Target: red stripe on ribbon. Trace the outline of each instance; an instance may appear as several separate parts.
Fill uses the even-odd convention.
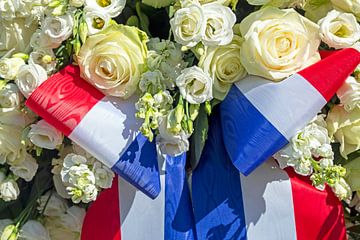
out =
[[[67,136],[70,135],[73,130],[96,103],[100,101],[105,95],[81,78],[79,68],[71,65],[70,65],[52,76],[38,87],[30,96],[26,101],[26,105],[37,114],[47,121],[48,123],[56,128]]]
[[[346,239],[346,230],[344,220],[344,215],[341,203],[328,186],[324,191],[318,190],[312,186],[308,177],[300,176],[295,173],[292,168],[287,168],[286,171],[289,176],[291,181],[294,210],[297,238],[299,240],[307,240],[312,239],[331,240],[335,239],[339,240]]]
[[[357,50],[350,48],[346,49],[340,50],[328,56],[322,60],[302,70],[298,73],[302,76],[314,86],[322,95],[328,102],[331,99],[347,78],[349,76],[350,76],[360,62],[360,54]]]
[[[112,187],[108,189],[102,191],[98,197],[95,202],[93,202],[87,211],[82,228],[81,236],[81,240],[121,240],[120,212],[119,201],[118,178],[116,175],[113,180]]]

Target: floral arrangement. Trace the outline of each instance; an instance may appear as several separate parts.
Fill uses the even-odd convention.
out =
[[[136,117],[143,121],[139,131],[151,141],[155,141],[159,156],[167,154],[175,157],[187,151],[190,170],[196,167],[206,140],[209,123],[208,117],[226,96],[233,84],[250,75],[256,75],[277,82],[320,60],[319,51],[355,47],[360,38],[360,2],[355,0],[243,0],[80,0],[0,0],[0,227],[1,240],[12,239],[79,239],[83,220],[88,205],[95,200],[101,191],[111,186],[114,174],[110,169],[45,121],[34,114],[24,103],[34,90],[53,74],[70,64],[78,65],[83,79],[106,95],[126,99],[136,95]],[[349,236],[359,236],[360,208],[360,68],[346,81],[333,98],[311,122],[294,136],[289,144],[274,156],[282,168],[292,167],[297,174],[309,176],[316,189],[323,190],[327,184],[343,202],[348,224]]]

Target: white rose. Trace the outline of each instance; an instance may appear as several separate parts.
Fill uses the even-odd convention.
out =
[[[52,73],[55,69],[56,65],[56,57],[52,49],[46,48],[36,48],[31,53],[30,52],[29,63],[36,64],[37,64],[43,67],[48,73]]]
[[[0,106],[4,108],[15,109],[13,108],[18,108],[21,102],[22,98],[22,96],[18,88],[15,84],[11,83],[8,83],[4,88],[0,90]]]
[[[30,154],[26,153],[25,155],[25,159],[19,163],[12,165],[11,165],[10,169],[13,173],[15,175],[23,179],[28,182],[32,180],[36,173],[38,168],[38,165],[36,161]]]
[[[112,181],[115,175],[114,174],[109,168],[99,162],[95,162],[93,166],[93,170],[95,177],[95,184],[101,188],[110,188],[112,185]]]
[[[341,86],[337,92],[337,96],[339,97],[341,103],[344,105],[344,109],[349,112],[356,108],[360,108],[360,83],[356,81],[355,77],[349,76],[351,77],[348,77],[344,84]]]
[[[73,206],[69,208],[68,207],[66,214],[61,215],[60,218],[63,226],[68,229],[74,232],[81,232],[82,227],[85,216],[86,213],[84,209],[77,206]]]
[[[25,64],[24,60],[20,58],[4,58],[0,60],[0,77],[5,79],[8,80],[14,80],[16,77],[18,73],[20,67]]]
[[[189,143],[188,138],[189,136],[183,132],[181,132],[178,134],[174,134],[170,132],[167,128],[167,119],[165,116],[161,121],[159,127],[159,133],[156,138],[157,149],[159,154],[160,155],[167,154],[171,156],[177,156],[189,150]]]
[[[24,153],[25,151],[24,146],[21,142],[22,132],[23,128],[18,128],[20,127],[15,126],[0,124],[0,163],[2,164],[7,163],[11,164],[23,161],[25,157]]]
[[[213,80],[208,73],[204,72],[202,69],[196,66],[195,66],[182,70],[181,74],[177,77],[175,81],[178,88],[181,94],[189,103],[194,104],[199,104],[212,99],[212,90]]]
[[[329,46],[338,49],[350,47],[356,42],[360,39],[360,27],[358,24],[354,15],[350,13],[342,13],[335,10],[331,10],[324,18],[320,19],[318,23],[320,27],[320,36],[323,42],[324,42]]]
[[[28,136],[31,142],[35,145],[42,148],[49,149],[56,149],[57,146],[61,145],[63,140],[63,136],[62,133],[53,127],[44,120],[41,120],[35,124],[32,124]]]
[[[83,6],[84,4],[84,0],[70,0],[69,2],[70,6],[72,6],[78,8]]]
[[[7,179],[0,183],[0,198],[6,201],[16,200],[20,192],[19,188],[15,180],[13,179]]]
[[[40,222],[33,220],[29,220],[21,227],[19,237],[20,240],[51,240],[48,232],[45,228]]]
[[[62,198],[56,193],[52,193],[49,190],[47,193],[42,196],[38,199],[38,204],[39,204],[37,208],[39,212],[44,212],[42,213],[46,216],[55,217],[60,216],[64,214],[68,208],[66,201]],[[51,197],[49,199],[50,193]]]
[[[241,62],[249,74],[261,76],[268,79],[278,81],[320,60],[318,49],[320,43],[319,30],[319,26],[302,16],[293,9],[280,9],[272,7],[266,7],[250,14],[240,23],[240,28],[241,34],[244,38],[241,54]]]
[[[60,46],[62,42],[70,37],[72,33],[73,29],[73,16],[70,14],[64,14],[66,15],[56,16],[47,16],[44,20],[43,24],[42,25],[42,31],[49,39],[52,45],[51,46],[52,48],[56,48]]]
[[[180,44],[189,47],[193,47],[200,42],[205,31],[205,19],[202,7],[197,4],[193,4],[186,7],[182,8],[175,12],[174,17],[170,21],[171,28],[174,35],[175,41]]]
[[[88,34],[89,36],[95,34],[104,29],[108,26],[111,19],[111,17],[106,13],[98,9],[95,9],[87,7],[84,9],[85,15],[85,20],[87,24],[88,30]]]
[[[90,7],[106,14],[113,18],[117,16],[121,13],[125,6],[126,2],[126,0],[111,0],[101,1],[89,0],[85,0],[85,7]]]
[[[28,65],[23,65],[19,70],[17,77],[15,81],[19,89],[26,98],[28,98],[35,89],[42,83],[47,80],[47,74],[45,69],[39,65],[37,64],[30,64]]]
[[[345,12],[349,12],[354,14],[359,21],[360,19],[360,1],[358,0],[330,0],[334,8],[340,11]]]
[[[232,29],[236,21],[236,16],[230,8],[222,5],[218,3],[214,2],[215,3],[210,3],[203,5],[203,12],[205,17],[205,21],[206,25],[204,34],[202,38],[202,42],[207,46],[212,46],[225,45],[231,42],[233,37],[233,31]]]
[[[1,31],[0,38],[0,56],[4,55],[4,54],[13,49],[17,52],[28,52],[30,47],[29,43],[32,35],[39,25],[34,21],[30,23],[27,23],[25,18],[17,18],[10,21],[5,21],[0,18],[0,27]]]

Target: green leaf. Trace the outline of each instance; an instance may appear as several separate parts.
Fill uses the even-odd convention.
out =
[[[139,27],[139,20],[137,16],[133,15],[134,16],[129,17],[126,22],[126,25],[132,26]]]
[[[197,165],[198,164],[207,138],[208,128],[208,119],[204,104],[203,103],[200,107],[199,114],[197,118],[194,122],[194,132],[190,140],[190,163],[192,167],[192,169],[195,169]]]
[[[160,8],[168,6],[176,1],[174,0],[142,0],[143,3],[152,7],[156,8]]]
[[[149,29],[149,24],[150,24],[148,16],[144,13],[143,12],[141,6],[141,2],[137,2],[136,5],[136,11],[139,18],[140,24],[140,29],[146,32],[146,33],[150,38],[151,36]]]

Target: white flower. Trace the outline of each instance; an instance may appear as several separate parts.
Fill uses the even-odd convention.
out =
[[[24,153],[25,151],[24,146],[21,142],[22,136],[22,132],[23,128],[16,126],[1,124],[0,125],[0,163],[3,164],[5,163],[12,164],[23,161],[25,157]]]
[[[88,30],[88,35],[92,35],[104,29],[108,26],[111,19],[111,18],[108,14],[104,12],[100,9],[94,9],[90,7],[86,7],[84,10],[85,14],[85,20],[87,24]]]
[[[25,154],[25,159],[19,163],[18,163],[11,165],[10,169],[13,173],[15,175],[23,179],[28,182],[32,180],[36,173],[38,168],[38,165],[36,161],[30,154],[26,153]]]
[[[112,181],[115,175],[114,174],[109,168],[99,162],[95,162],[93,166],[93,170],[95,177],[95,184],[101,188],[110,188],[112,184]]]
[[[241,49],[241,61],[246,70],[249,74],[261,76],[270,80],[279,81],[304,68],[320,60],[318,49],[320,43],[319,28],[317,25],[301,15],[293,9],[280,9],[272,7],[266,7],[250,14],[240,23],[240,30],[244,40]]]
[[[44,120],[41,120],[35,124],[32,124],[28,136],[31,142],[35,145],[42,148],[49,149],[56,149],[57,146],[61,145],[63,140],[63,136],[62,133],[53,127]]]
[[[344,84],[341,86],[337,92],[337,96],[339,97],[340,101],[344,106],[344,109],[349,112],[353,110],[355,108],[360,108],[360,83],[356,81],[355,77],[349,76],[346,80]]]
[[[171,28],[174,35],[175,41],[180,44],[189,47],[193,47],[200,42],[204,34],[205,28],[205,20],[203,11],[202,7],[198,4],[192,4],[187,7],[179,9],[180,10],[176,11],[174,17],[170,21]]]
[[[232,29],[236,21],[236,17],[230,8],[222,5],[218,3],[214,2],[215,3],[210,3],[203,5],[203,11],[205,18],[206,25],[205,30],[202,40],[205,46],[212,46],[225,45],[231,42],[233,37],[233,31]]]
[[[332,188],[336,196],[341,199],[349,199],[351,195],[352,192],[349,186],[345,180],[344,178],[340,178],[340,180],[336,182]]]
[[[85,7],[90,7],[106,14],[113,18],[117,16],[121,13],[125,6],[126,2],[126,0],[109,0],[103,1],[89,0],[85,0]]]
[[[4,181],[0,183],[0,198],[6,201],[16,200],[20,192],[19,188],[15,180],[10,178],[9,179],[5,179]]]
[[[56,64],[56,60],[55,62],[56,57],[52,49],[46,48],[36,48],[30,53],[29,62],[30,63],[37,64],[43,67],[47,72],[47,73],[51,73],[55,70]]]
[[[34,49],[43,48],[47,48],[51,49],[53,47],[53,43],[51,42],[49,37],[44,33],[43,33],[41,29],[37,29],[33,34],[30,39],[30,46]]]
[[[28,220],[21,228],[20,232],[19,237],[20,240],[51,240],[48,232],[45,228],[40,222],[33,220]]]
[[[84,0],[70,0],[69,2],[70,6],[77,7],[78,8],[83,6],[84,4]]]
[[[42,25],[42,31],[49,39],[51,43],[51,47],[54,48],[59,47],[62,42],[71,36],[73,28],[73,16],[70,14],[64,14],[66,15],[56,16],[47,16],[44,20],[43,24]]]
[[[69,182],[70,175],[69,174],[71,168],[75,166],[86,165],[87,159],[84,157],[83,156],[71,153],[65,156],[63,163],[63,168],[61,171],[61,177],[64,182]]]
[[[23,65],[19,70],[17,77],[15,81],[19,89],[26,98],[28,98],[35,89],[42,83],[47,80],[47,74],[45,69],[39,65],[37,64],[30,64],[28,65]]]
[[[189,142],[188,140],[189,136],[183,132],[181,132],[178,134],[174,134],[170,132],[167,128],[167,119],[165,116],[161,121],[159,127],[159,133],[156,138],[157,149],[159,154],[159,155],[166,154],[167,154],[171,156],[177,156],[189,150]]]
[[[14,80],[16,77],[18,73],[20,67],[25,64],[24,60],[20,58],[4,58],[0,60],[0,77],[5,79],[8,80]]]
[[[37,208],[39,212],[44,212],[42,213],[46,216],[55,217],[60,216],[64,214],[68,208],[66,201],[62,198],[56,193],[52,193],[49,191],[38,199],[38,204],[39,204]],[[51,197],[49,199],[49,197],[51,193]]]
[[[350,13],[345,13],[339,12],[335,10],[331,10],[325,17],[321,19],[318,23],[320,27],[320,36],[323,42],[324,42],[331,47],[338,49],[343,48],[350,47],[356,42],[360,39],[360,27],[356,20],[355,16]]]
[[[0,90],[0,105],[2,108],[6,108],[13,109],[18,108],[22,99],[22,96],[18,88],[15,84],[11,83],[8,83],[4,88]]]
[[[330,1],[335,9],[340,10],[338,11],[353,13],[359,21],[360,19],[360,1],[358,0],[330,0]]]
[[[189,103],[194,104],[198,104],[212,99],[212,90],[213,80],[208,73],[204,72],[200,67],[194,66],[193,67],[187,68],[183,70],[176,80],[176,84],[181,94]]]

